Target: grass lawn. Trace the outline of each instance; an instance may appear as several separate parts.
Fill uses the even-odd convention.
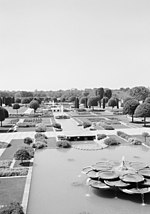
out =
[[[32,167],[33,166],[33,162],[27,161],[23,161],[23,163],[20,162],[22,161],[16,160],[14,165],[14,169],[16,167]]]
[[[26,179],[26,177],[18,177],[20,178],[15,177],[13,178],[1,178],[0,181],[0,205],[6,205],[10,203],[10,202],[14,202],[16,201],[21,203],[22,201]]]
[[[120,145],[129,145],[129,143],[125,140],[121,138],[116,135],[108,135],[108,137],[110,137],[114,138],[122,144]]]
[[[9,106],[5,107],[5,110],[6,108],[10,115],[11,114],[16,114],[17,112],[16,110],[11,107],[7,107]],[[22,106],[22,108],[21,106],[19,110],[18,108],[18,114],[23,114],[28,108],[24,106]]]
[[[8,159],[12,160],[15,152],[21,147],[26,146],[24,143],[23,139],[14,139],[16,140],[11,140],[11,146],[6,149],[3,153],[0,158],[0,160],[8,160]]]

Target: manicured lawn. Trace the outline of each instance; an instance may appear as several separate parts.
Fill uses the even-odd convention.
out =
[[[14,202],[16,201],[21,203],[22,201],[26,179],[26,177],[22,177],[16,178],[18,177],[15,177],[11,178],[1,178],[0,181],[0,205],[6,205],[10,203],[10,202]]]
[[[8,160],[8,159],[12,160],[15,152],[21,147],[24,146],[26,146],[23,141],[23,139],[14,139],[16,140],[11,140],[11,146],[6,149],[3,153],[0,158],[0,160]]]
[[[120,145],[129,145],[129,143],[125,140],[121,138],[116,135],[107,135],[110,137],[114,138],[122,144]]]
[[[17,111],[11,107],[5,107],[5,110],[6,108],[10,115],[11,114],[17,114]],[[18,108],[18,114],[23,114],[28,108],[23,106],[21,107],[20,108],[19,110]]]

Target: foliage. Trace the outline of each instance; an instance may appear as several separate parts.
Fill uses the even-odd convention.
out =
[[[23,98],[21,101],[22,104],[29,104],[31,100],[28,98]]]
[[[5,112],[3,107],[0,107],[0,115],[1,127],[2,125],[2,121],[6,120],[5,119]]]
[[[19,204],[21,203],[16,202],[12,202],[14,203],[10,203],[7,207],[5,207],[0,210],[0,214],[24,214],[23,207]]]
[[[135,111],[134,115],[136,116],[134,117],[144,117],[144,126],[146,126],[146,117],[150,117],[150,103],[143,103],[139,105],[138,106]]]
[[[20,107],[21,106],[17,103],[14,103],[13,105],[13,109],[19,109]]]
[[[29,105],[29,107],[34,109],[34,112],[36,112],[36,110],[37,110],[39,106],[39,102],[35,100],[32,100]]]
[[[0,163],[0,168],[9,168],[12,162],[13,161],[7,160],[1,160]]]
[[[83,128],[87,128],[91,126],[93,124],[89,122],[83,122],[82,126],[83,124]]]
[[[123,112],[123,114],[128,114],[132,116],[132,121],[133,123],[133,118],[135,110],[139,104],[138,100],[137,100],[133,98],[134,99],[130,99],[124,103]]]
[[[41,141],[36,141],[36,142],[32,144],[32,147],[36,149],[41,149],[47,147],[47,144],[44,142],[40,140]]]
[[[112,126],[108,125],[102,125],[102,127],[106,130],[114,130],[114,128]]]
[[[109,107],[110,105],[113,109],[116,105],[117,107],[117,103],[115,98],[111,98],[110,100],[109,98],[108,105]]]
[[[22,149],[26,150],[29,154],[31,157],[32,159],[34,156],[34,149],[30,146],[25,146],[20,149]]]
[[[111,98],[112,94],[112,93],[111,89],[105,89],[104,93],[105,94],[103,95],[109,99]]]
[[[32,158],[29,153],[26,149],[19,149],[19,151],[18,149],[14,155],[14,158],[17,160],[21,160],[21,162],[24,160],[30,160]]]
[[[144,102],[149,103],[150,103],[150,97],[147,97]]]
[[[131,136],[121,131],[117,131],[117,135],[121,137],[122,138],[126,139],[127,141],[130,137]]]
[[[15,101],[15,103],[21,103],[21,99],[20,98],[16,98]]]
[[[147,96],[148,98],[149,93],[150,93],[148,88],[147,88],[143,86],[138,86],[136,87],[132,87],[134,88],[130,89],[130,95],[140,101],[144,101],[146,98]]]
[[[75,108],[79,108],[79,98],[76,97],[75,102]]]
[[[58,147],[65,148],[70,148],[71,147],[71,143],[69,141],[65,140],[60,140],[56,142],[56,146]]]
[[[146,143],[146,138],[149,137],[150,137],[149,133],[147,132],[143,132],[142,135],[144,138]]]
[[[106,139],[105,138],[104,142],[106,145],[111,146],[115,145],[119,145],[121,143],[119,141],[112,137],[110,137]]]
[[[11,146],[11,144],[6,142],[0,141],[0,150],[2,148],[6,148],[10,146]]]
[[[61,129],[61,124],[57,123],[53,123],[52,125],[54,128]]]
[[[90,107],[97,106],[98,104],[98,97],[94,96],[95,97],[90,97],[88,100],[87,106],[88,105]]]
[[[28,173],[28,169],[26,168],[1,168],[0,171],[0,177],[4,177],[15,176],[26,176]]]
[[[142,143],[143,142],[136,138],[129,138],[128,141],[130,144],[135,145],[141,145]]]
[[[59,115],[54,118],[58,119],[69,119],[71,118],[67,115]]]
[[[43,124],[38,124],[38,125],[35,130],[37,132],[46,132],[46,126]]]
[[[97,139],[100,140],[101,140],[107,137],[107,135],[103,134],[97,134]]]
[[[36,133],[34,136],[35,140],[48,139],[48,137],[44,134],[40,133]]]

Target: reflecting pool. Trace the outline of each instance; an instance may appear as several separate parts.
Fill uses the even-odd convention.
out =
[[[147,214],[150,212],[150,194],[145,195],[145,201],[146,205],[142,206],[141,195],[129,195],[122,192],[113,193],[114,191],[99,191],[92,189],[86,183],[87,176],[81,173],[82,169],[86,166],[91,165],[98,161],[107,159],[117,161],[121,160],[123,155],[127,161],[142,161],[150,164],[150,150],[141,146],[119,146],[95,151],[90,151],[71,149],[46,149],[36,153],[35,158],[31,187],[27,214],[101,214],[99,213],[108,214]]]

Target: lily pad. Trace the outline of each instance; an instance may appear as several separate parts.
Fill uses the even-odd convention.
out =
[[[149,193],[150,191],[150,187],[146,187],[142,188],[138,188],[126,189],[120,189],[121,191],[129,194],[142,194]]]
[[[143,169],[138,171],[138,172],[145,177],[150,178],[150,168],[147,168]]]
[[[86,166],[88,167],[84,167],[82,170],[82,173],[86,174],[90,171],[93,170],[91,166]]]
[[[140,162],[130,162],[130,166],[136,170],[138,171],[139,170],[146,168],[148,165],[146,163]]]
[[[98,172],[98,176],[100,179],[107,180],[113,180],[118,178],[119,177],[117,173],[116,175],[116,172],[112,171],[107,171],[103,172]]]
[[[124,182],[131,183],[136,183],[144,181],[144,177],[141,175],[137,173],[133,174],[129,173],[130,174],[125,174],[121,176],[120,175],[120,179]]]
[[[105,180],[104,183],[109,186],[112,187],[125,188],[131,185],[129,184],[131,183],[126,183],[120,180],[115,181],[111,181]]]
[[[91,179],[89,183],[90,186],[97,189],[109,189],[110,187],[104,183],[100,181],[96,181]]]
[[[92,170],[88,172],[87,175],[89,178],[98,179],[98,173],[96,171]]]

